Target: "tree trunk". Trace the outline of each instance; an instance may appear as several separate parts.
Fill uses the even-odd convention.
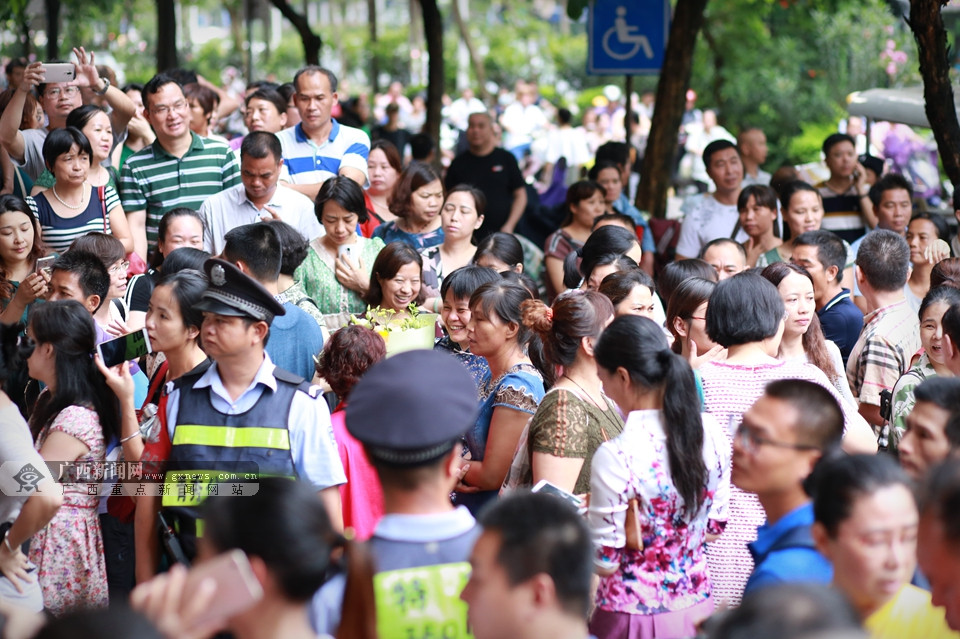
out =
[[[426,37],[427,52],[429,57],[428,61],[427,110],[427,116],[424,130],[437,145],[435,163],[439,166],[441,155],[439,151],[442,99],[444,88],[443,35],[442,18],[438,7],[437,0],[419,0],[422,8],[424,30]]]
[[[59,43],[60,37],[60,18],[61,4],[60,0],[45,0],[44,4],[45,8],[47,41],[46,50],[46,59],[50,61],[60,59]]]
[[[720,48],[708,25],[703,26],[703,35],[713,58],[713,78],[711,90],[713,99],[713,104],[719,105],[723,103],[722,98],[722,93],[724,81],[723,77],[725,62],[725,57]]]
[[[656,99],[656,105],[641,171],[641,179],[636,199],[637,207],[661,218],[666,216],[666,194],[670,183],[678,137],[678,132],[684,111],[685,93],[688,87],[692,68],[692,61],[695,44],[704,20],[704,11],[708,0],[677,0],[665,55],[664,65],[659,76]]]
[[[469,33],[468,25],[465,22],[461,14],[459,4],[460,0],[453,0],[451,3],[453,17],[457,25],[461,38],[467,49],[474,72],[482,100],[486,103],[490,103],[491,97],[486,87],[486,83],[485,72],[482,60],[477,53],[475,45]]]
[[[370,48],[376,51],[377,35],[377,11],[376,4],[377,0],[367,0],[368,24]],[[371,94],[374,96],[379,93],[379,69],[378,56],[375,54],[370,56],[370,78]]]
[[[281,13],[284,17],[288,19],[295,28],[300,36],[304,50],[305,61],[307,65],[319,65],[320,51],[322,44],[322,39],[317,34],[313,32],[305,15],[295,11],[287,0],[269,0]]]
[[[157,45],[157,71],[159,72],[178,67],[177,43],[177,28],[175,0],[157,0],[157,34],[158,38]]]
[[[911,0],[909,23],[918,46],[919,65],[924,84],[925,111],[933,130],[944,169],[955,188],[960,187],[960,126],[955,109],[954,94],[949,76],[950,62],[948,55],[947,36],[941,14],[941,7],[947,3],[943,0],[933,2],[929,0]]]

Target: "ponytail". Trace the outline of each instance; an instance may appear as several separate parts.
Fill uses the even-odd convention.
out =
[[[687,361],[669,349],[662,330],[656,323],[645,317],[627,315],[616,318],[601,335],[595,347],[595,358],[598,364],[608,371],[615,371],[622,367],[628,371],[632,384],[651,390],[663,389],[662,413],[671,475],[675,488],[684,502],[684,514],[691,519],[703,504],[708,472],[703,457],[703,425],[700,413],[694,374]]]
[[[669,463],[673,482],[684,503],[684,512],[688,518],[692,518],[702,506],[704,499],[704,487],[707,481],[707,469],[703,457],[704,430],[698,404],[690,400],[697,396],[696,382],[692,369],[686,360],[668,349],[658,351],[656,359],[663,371],[664,386],[663,411]]]

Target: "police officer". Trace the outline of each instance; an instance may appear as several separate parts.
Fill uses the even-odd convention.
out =
[[[196,508],[204,498],[251,482],[249,473],[296,478],[312,485],[327,508],[334,526],[342,530],[342,517],[338,485],[346,481],[332,430],[328,409],[317,388],[302,378],[276,367],[264,350],[273,318],[285,310],[263,286],[226,261],[212,257],[204,264],[209,283],[198,307],[205,312],[201,335],[204,350],[214,362],[205,370],[190,373],[168,384],[164,424],[171,443],[161,504],[173,523],[188,558],[194,553],[196,536],[202,536],[202,521],[197,521]],[[225,474],[235,473],[237,481],[226,481],[212,489]],[[139,539],[154,533],[144,526],[135,531]],[[138,564],[148,545],[138,541]],[[138,569],[138,577],[146,573]]]
[[[459,361],[445,353],[421,350],[400,353],[373,366],[352,390],[346,410],[346,426],[351,435],[361,442],[382,484],[385,513],[368,542],[377,573],[374,579],[378,634],[381,639],[412,636],[466,637],[466,606],[457,598],[469,575],[469,554],[480,531],[466,507],[454,507],[449,496],[460,478],[460,442],[464,433],[474,424],[479,409],[475,383]],[[343,582],[339,577],[323,588],[315,598],[312,610],[314,627],[321,631],[336,629]],[[413,371],[417,376],[416,383],[409,383]]]

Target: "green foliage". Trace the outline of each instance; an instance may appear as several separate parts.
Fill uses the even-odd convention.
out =
[[[712,0],[708,5],[703,36],[697,44],[692,85],[700,93],[699,108],[719,107],[721,123],[734,133],[748,125],[758,125],[766,131],[770,146],[769,168],[784,162],[801,163],[817,159],[821,143],[814,145],[806,138],[830,122],[828,132],[836,130],[837,121],[842,117],[846,96],[852,91],[879,86],[917,82],[915,45],[908,31],[898,24],[883,0]],[[901,65],[892,77],[885,74],[886,60],[881,57],[889,39],[908,55],[908,63]]]
[[[836,125],[837,119],[843,115],[838,108],[834,112],[835,117],[827,118],[818,122],[804,122],[800,124],[801,133],[791,139],[786,150],[789,157],[796,158],[804,158],[808,161],[815,160],[821,152],[823,141],[837,129]]]

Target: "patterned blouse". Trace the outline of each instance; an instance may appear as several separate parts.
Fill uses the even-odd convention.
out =
[[[504,407],[533,415],[545,393],[542,376],[530,363],[519,363],[494,380],[488,378],[479,388],[480,411],[475,424],[464,436],[472,459],[482,461],[485,453],[491,420],[495,408]]]
[[[914,389],[927,378],[938,376],[937,373],[931,364],[926,353],[923,353],[915,365],[902,376],[895,384],[892,394],[892,420],[895,432],[891,433],[896,443],[901,439],[906,427],[905,421],[907,416],[912,411],[915,404]]]
[[[326,314],[363,313],[367,306],[358,292],[345,288],[337,279],[335,272],[322,256],[327,250],[320,245],[321,238],[317,238],[311,242],[307,256],[294,273],[295,280],[302,285],[304,293],[315,302],[321,313]],[[376,257],[385,244],[379,238],[369,239],[358,236],[356,245],[359,249],[359,256],[363,268],[369,276]]]
[[[598,550],[597,563],[602,568],[617,570],[610,577],[601,578],[597,592],[597,607],[607,611],[643,615],[680,611],[703,602],[711,595],[711,583],[704,546],[707,533],[718,534],[723,530],[727,517],[731,456],[730,448],[722,428],[710,414],[702,414],[704,436],[702,453],[707,472],[703,504],[692,518],[685,517],[682,497],[678,494],[671,477],[666,438],[659,409],[630,412],[621,435],[601,445],[593,459],[590,502],[587,517]],[[638,497],[643,551],[626,550],[625,523],[628,500]]]
[[[491,374],[488,363],[485,358],[471,353],[467,350],[464,350],[448,336],[446,335],[436,341],[434,346],[434,350],[448,352],[459,360],[464,366],[474,379],[478,389],[489,381]]]
[[[420,251],[442,244],[444,240],[444,233],[442,227],[425,233],[415,234],[404,231],[397,226],[396,220],[392,220],[377,227],[373,232],[373,237],[381,239],[386,244],[398,241],[402,241],[413,247],[415,250]]]

